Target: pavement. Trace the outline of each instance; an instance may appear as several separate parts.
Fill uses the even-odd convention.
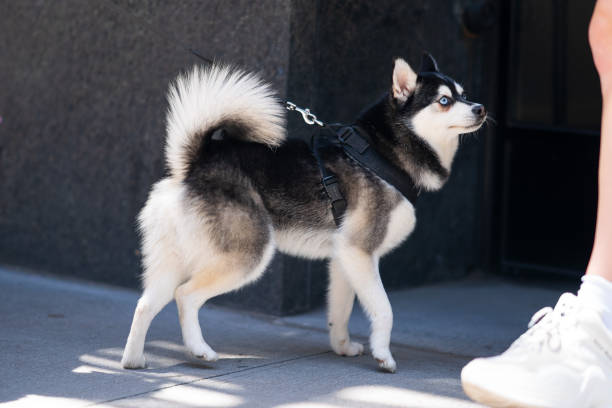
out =
[[[494,279],[472,279],[390,292],[395,319],[391,350],[398,364],[396,374],[379,372],[372,356],[340,357],[331,352],[328,343],[324,308],[302,315],[280,318],[206,305],[199,314],[206,341],[221,355],[218,362],[206,363],[186,355],[183,349],[175,304],[168,305],[152,323],[145,349],[148,366],[145,370],[123,370],[119,363],[139,293],[135,291],[85,282],[79,282],[0,268],[0,407],[257,407],[303,408],[362,407],[382,408],[403,407],[478,407],[467,399],[461,388],[459,377],[462,366],[475,356],[490,355],[503,351],[524,329],[531,315],[542,306],[554,304],[560,293],[558,289],[546,289]],[[367,344],[368,322],[357,306],[349,322],[353,337]]]

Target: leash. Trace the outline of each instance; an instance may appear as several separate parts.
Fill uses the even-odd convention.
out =
[[[312,113],[311,113],[309,108],[304,109],[291,102],[292,101],[284,100],[285,108],[289,111],[294,111],[300,113],[305,123],[309,125],[313,125],[315,124],[322,127],[326,125],[321,121]],[[210,59],[203,56],[198,52],[191,48],[186,49],[192,54],[197,57],[201,59],[209,64],[214,64],[213,60]]]
[[[305,123],[309,125],[313,125],[315,124],[319,126],[324,127],[325,125],[322,121],[318,120],[316,116],[310,112],[309,108],[303,109],[299,107],[293,103],[289,101],[285,101],[285,105],[287,110],[292,111],[296,111],[301,114]]]
[[[144,28],[150,33],[167,43],[172,44],[178,48],[186,51],[210,65],[214,64],[214,60],[206,57],[193,48],[183,46],[177,39],[162,33],[156,29],[150,24],[144,21],[140,18],[132,11],[121,5],[118,0],[111,0],[107,3],[110,4],[122,13],[130,16],[135,22],[139,23],[140,28]],[[321,127],[325,126],[315,115],[311,113],[309,109],[303,109],[289,101],[284,101],[286,109],[290,111],[296,111],[300,113],[307,124],[311,125],[316,124]]]

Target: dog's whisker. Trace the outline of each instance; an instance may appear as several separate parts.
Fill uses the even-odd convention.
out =
[[[497,125],[497,120],[489,114],[488,114],[485,119],[485,123],[492,123],[493,125]]]

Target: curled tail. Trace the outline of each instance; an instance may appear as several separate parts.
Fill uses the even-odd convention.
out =
[[[172,177],[181,181],[185,178],[196,159],[202,145],[216,129],[227,128],[229,137],[275,146],[279,145],[285,140],[285,125],[284,110],[270,86],[262,81],[255,75],[225,66],[214,65],[209,68],[195,67],[188,73],[181,75],[171,84],[168,95],[169,107],[167,118],[166,160]]]

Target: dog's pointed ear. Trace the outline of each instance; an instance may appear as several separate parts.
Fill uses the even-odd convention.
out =
[[[409,96],[413,93],[416,86],[417,75],[406,61],[401,58],[397,58],[394,63],[393,78],[393,84],[392,88],[393,92],[393,97],[402,103],[406,101]]]
[[[433,57],[432,55],[427,52],[423,53],[423,54],[420,67],[419,72],[439,72],[439,69],[437,63]]]

